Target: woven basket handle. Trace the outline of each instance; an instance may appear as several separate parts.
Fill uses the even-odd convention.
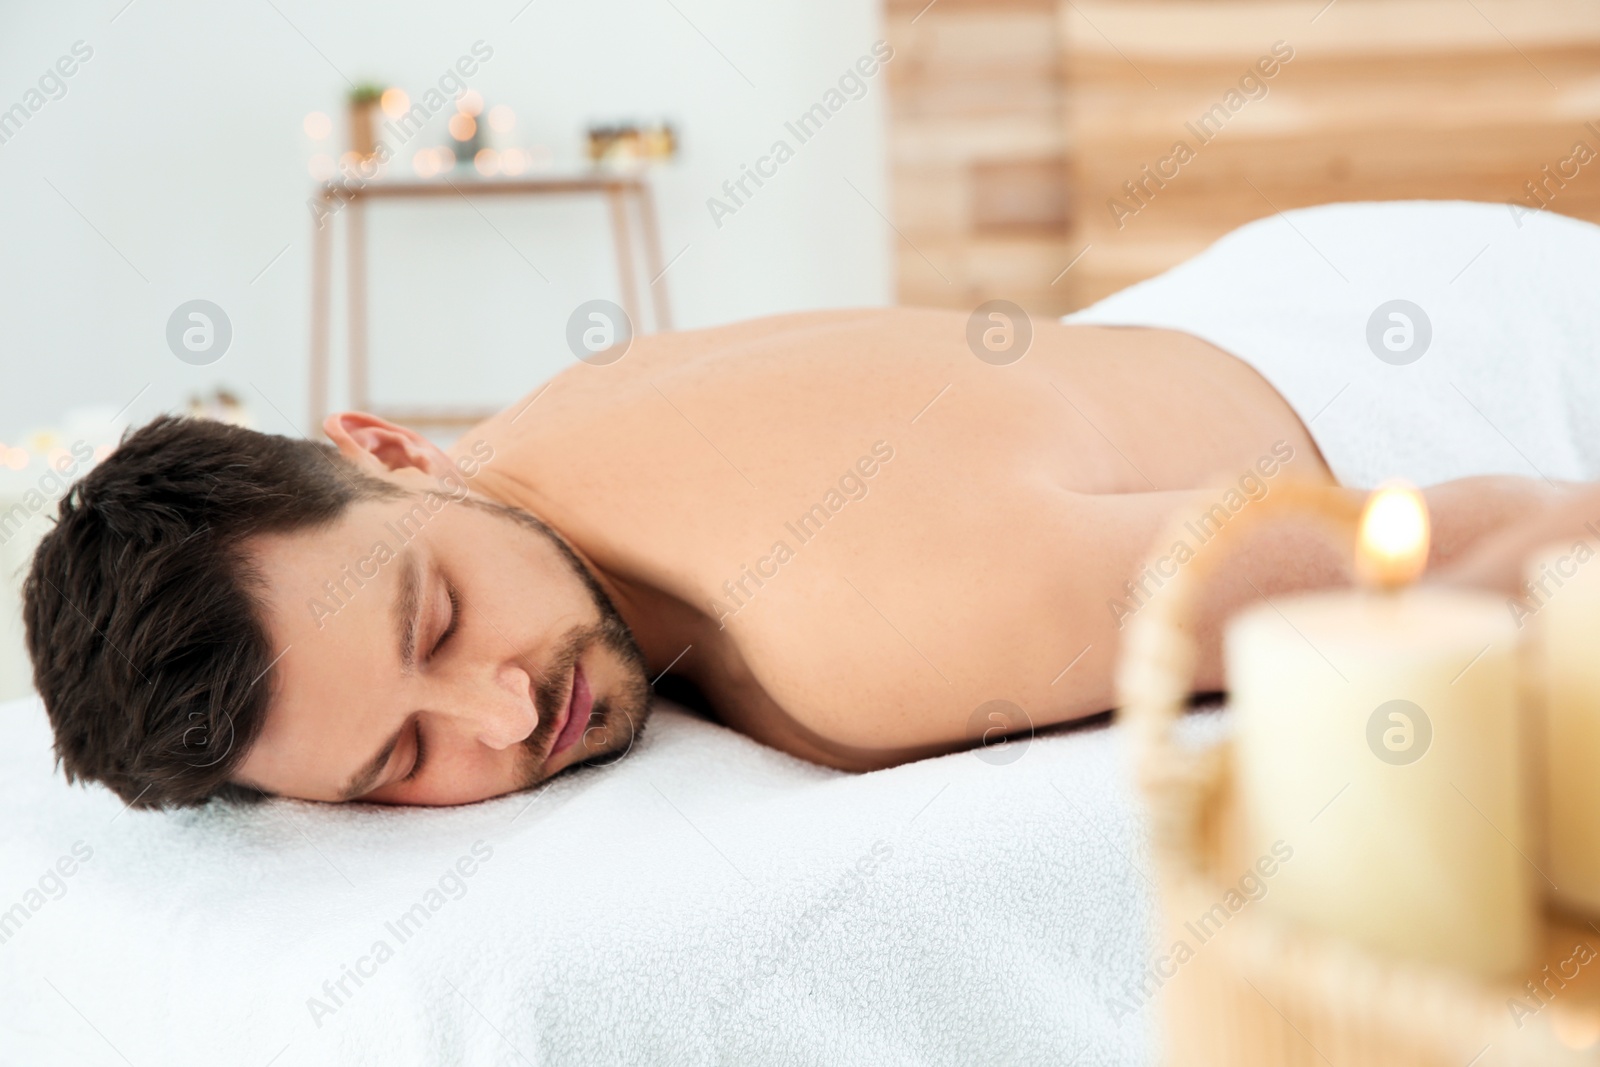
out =
[[[1132,618],[1126,633],[1116,676],[1120,717],[1127,723],[1133,741],[1138,779],[1150,807],[1153,844],[1158,856],[1198,874],[1202,869],[1202,821],[1206,804],[1220,782],[1227,750],[1219,745],[1193,751],[1176,744],[1172,732],[1191,692],[1197,656],[1191,625],[1197,599],[1219,567],[1247,534],[1290,515],[1320,519],[1352,552],[1362,503],[1330,486],[1288,480],[1238,511]],[[1176,516],[1165,526],[1152,554],[1151,564],[1174,543],[1186,540],[1185,516]]]

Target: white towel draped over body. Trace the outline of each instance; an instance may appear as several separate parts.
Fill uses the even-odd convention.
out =
[[[1162,327],[1187,332],[1233,354],[1259,371],[1299,414],[1341,484],[1366,489],[1395,476],[1423,486],[1475,474],[1515,474],[1559,480],[1595,480],[1600,468],[1600,227],[1562,216],[1492,204],[1440,201],[1331,204],[1268,216],[1224,236],[1199,256],[1062,320],[1070,324]],[[1425,352],[1409,364],[1380,359],[1369,344],[1369,321],[1380,306],[1401,299],[1421,308],[1432,334]],[[1403,359],[1426,327],[1403,308],[1404,320],[1382,315],[1377,345],[1393,360]]]

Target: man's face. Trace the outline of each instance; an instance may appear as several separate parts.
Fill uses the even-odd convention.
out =
[[[263,728],[234,778],[275,794],[312,800],[437,805],[468,803],[524,789],[567,767],[630,748],[649,712],[651,694],[642,654],[609,599],[576,558],[530,515],[484,502],[415,493],[402,499],[357,502],[330,528],[258,538],[248,550],[262,580],[265,621],[278,659],[271,674],[273,694]]]

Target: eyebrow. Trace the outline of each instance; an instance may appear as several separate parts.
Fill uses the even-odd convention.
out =
[[[420,584],[419,567],[415,556],[409,548],[402,552],[400,559],[401,564],[400,585],[391,611],[396,628],[400,662],[403,670],[407,675],[414,671],[420,601]]]
[[[414,669],[420,599],[420,569],[414,554],[407,548],[401,554],[400,586],[392,607],[392,616],[396,630],[402,670],[409,675]],[[369,791],[390,760],[407,726],[404,722],[367,763],[354,773],[339,793],[339,801],[344,802],[354,799]]]

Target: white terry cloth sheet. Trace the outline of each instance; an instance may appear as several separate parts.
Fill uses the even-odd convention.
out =
[[[53,770],[48,726],[37,700],[0,705],[0,1065],[301,1067],[362,1064],[1075,1064],[1081,1067],[1151,1063],[1157,1007],[1129,993],[1149,964],[1153,890],[1119,727],[1037,736],[1007,764],[966,752],[858,776],[803,763],[665,703],[625,759],[554,780],[545,790],[454,809],[341,808],[296,802],[164,814],[127,810],[105,789],[68,787]]]
[[[1391,476],[1423,486],[1470,475],[1503,473],[1576,481],[1600,478],[1600,226],[1497,204],[1427,201],[1333,204],[1272,215],[1237,229],[1189,261],[1064,318],[1068,324],[1163,327],[1186,332],[1233,354],[1263,374],[1303,420],[1341,484],[1369,489]],[[1369,321],[1382,306],[1403,299],[1423,310],[1386,309],[1369,345]],[[1425,316],[1431,337],[1421,348]]]

